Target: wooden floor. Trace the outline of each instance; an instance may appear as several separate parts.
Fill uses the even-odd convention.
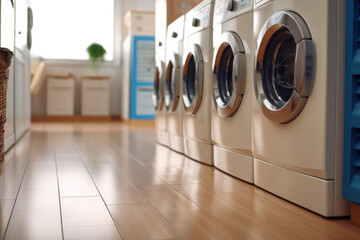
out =
[[[272,239],[360,239],[360,229],[350,223],[349,219],[326,219],[274,196],[254,186],[233,178],[214,168],[191,160],[154,143],[154,133],[151,127],[130,127],[117,123],[98,124],[94,123],[70,123],[64,124],[49,123],[45,124],[33,124],[30,132],[25,135],[18,144],[7,153],[5,162],[1,164],[0,181],[0,221],[2,237],[6,239],[47,239],[192,239],[257,239],[261,240]]]

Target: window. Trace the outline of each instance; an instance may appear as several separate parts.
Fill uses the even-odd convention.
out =
[[[105,60],[110,61],[114,60],[114,0],[32,0],[31,5],[34,17],[33,36],[33,46],[30,53],[35,57],[41,57],[47,59],[60,59],[83,60],[87,60],[88,56],[86,49],[90,44],[95,42],[101,44],[106,50]]]

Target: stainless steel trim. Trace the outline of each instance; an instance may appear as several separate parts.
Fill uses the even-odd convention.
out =
[[[185,59],[183,66],[183,89],[182,93],[183,103],[185,108],[185,112],[189,115],[192,115],[196,113],[200,106],[203,94],[204,69],[203,62],[203,58],[200,46],[198,44],[194,44],[190,49]],[[189,67],[190,61],[193,56],[195,63],[195,93],[192,101],[190,101],[187,86],[187,78]]]
[[[165,106],[168,111],[169,111],[170,108],[172,103],[172,96],[171,92],[172,90],[170,86],[170,83],[171,85],[173,81],[172,78],[172,74],[174,65],[172,60],[169,60],[166,68],[165,81]],[[170,82],[171,80],[171,84]]]
[[[287,123],[295,119],[300,113],[306,104],[307,100],[307,98],[303,98],[299,96],[296,92],[293,92],[292,96],[287,103],[287,104],[280,109],[272,109],[273,105],[269,103],[270,102],[266,99],[261,106],[262,111],[263,113],[266,117],[274,122],[281,123]]]
[[[213,79],[213,95],[214,103],[216,107],[218,113],[220,117],[227,118],[232,117],[236,112],[241,104],[242,99],[245,91],[246,77],[246,58],[245,49],[242,42],[240,38],[236,33],[230,32],[226,32],[221,35],[218,44],[214,52],[213,65]],[[233,88],[229,102],[224,102],[220,96],[219,83],[219,77],[221,60],[225,50],[228,46],[231,48],[233,56],[233,61],[232,66],[227,66],[228,68],[232,67],[232,84]]]
[[[168,63],[168,66],[166,72],[166,78],[165,99],[165,103],[166,107],[169,112],[174,112],[177,108],[180,96],[180,86],[181,68],[180,57],[178,54],[174,53],[172,57]],[[171,83],[169,83],[169,82],[171,78]],[[170,93],[170,91],[172,93],[172,97]]]
[[[261,30],[256,45],[254,80],[255,92],[258,102],[265,116],[272,121],[279,123],[287,123],[295,119],[300,114],[306,103],[307,99],[311,92],[313,81],[314,47],[310,32],[305,22],[297,13],[289,11],[281,11],[273,15],[266,21]],[[267,53],[267,47],[272,40],[272,37],[280,31],[285,31],[290,33],[294,38],[296,45],[296,51],[294,67],[294,90],[289,99],[283,106],[277,106],[270,102],[266,94],[263,86],[265,79],[263,79],[264,63],[265,54]],[[276,49],[272,49],[272,51],[276,51]]]
[[[314,53],[315,51],[313,43],[311,40],[305,39],[297,44],[297,51],[295,62],[294,83],[296,90],[301,97],[309,97],[312,89],[313,81],[313,76],[314,59]]]
[[[163,62],[158,60],[156,66],[155,71],[154,82],[154,86],[153,95],[152,97],[155,110],[156,111],[161,111],[163,107],[164,103],[164,93],[163,82],[164,73],[163,75],[164,64]]]

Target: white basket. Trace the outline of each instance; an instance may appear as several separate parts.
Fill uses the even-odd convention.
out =
[[[109,77],[83,77],[81,83],[81,114],[91,116],[102,116],[109,115],[109,93],[110,89],[109,84]]]
[[[47,78],[47,115],[58,115],[62,116],[67,115],[74,115],[75,101],[75,78],[70,76],[51,76]]]

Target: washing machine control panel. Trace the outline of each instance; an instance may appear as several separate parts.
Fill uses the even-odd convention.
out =
[[[256,9],[257,8],[268,2],[272,1],[274,0],[255,0],[254,8]]]
[[[186,14],[185,27],[185,35],[188,36],[196,32],[212,26],[213,22],[213,11],[214,7],[213,4],[209,4],[199,9],[195,9]]]
[[[222,0],[224,1],[219,1],[215,3],[214,11],[214,15],[213,19],[214,23],[213,22],[214,26],[218,23],[219,23],[223,20],[224,16],[224,12],[226,8],[226,0]]]
[[[236,15],[244,14],[244,13],[252,11],[253,7],[253,1],[255,0],[225,0],[224,19],[225,19],[231,16]]]
[[[169,25],[167,31],[167,42],[175,42],[182,41],[184,36],[184,31],[185,17],[183,16],[181,16]]]

